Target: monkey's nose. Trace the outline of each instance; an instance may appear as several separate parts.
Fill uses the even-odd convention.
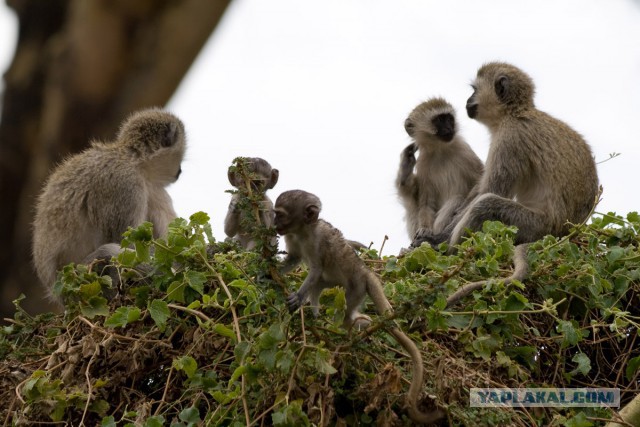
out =
[[[467,103],[466,106],[467,113],[470,118],[474,118],[477,114],[478,106],[479,105],[474,103],[472,104]]]

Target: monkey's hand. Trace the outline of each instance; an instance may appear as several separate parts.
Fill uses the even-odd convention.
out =
[[[438,245],[448,239],[441,233],[434,234],[431,229],[424,228],[420,228],[416,233],[410,246],[411,250],[420,247],[422,243],[426,242],[430,244],[434,249],[437,249]]]
[[[287,298],[287,303],[290,314],[291,313],[295,311],[302,306],[304,301],[303,300],[298,292],[294,293],[291,293]]]
[[[413,172],[416,162],[415,153],[417,149],[417,145],[413,143],[407,146],[402,152],[401,157],[401,161],[397,180],[397,184],[401,186],[405,186],[410,176]]]
[[[403,150],[402,155],[403,159],[412,159],[415,164],[415,153],[417,150],[417,144],[415,143],[411,143]]]

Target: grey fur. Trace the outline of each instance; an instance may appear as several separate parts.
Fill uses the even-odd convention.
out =
[[[176,181],[179,176],[186,146],[184,125],[176,116],[160,109],[145,109],[132,114],[123,124],[114,142],[93,142],[90,148],[63,161],[49,177],[37,201],[33,233],[33,259],[38,276],[49,292],[56,278],[56,271],[70,262],[89,263],[93,257],[104,258],[117,254],[123,233],[129,227],[136,227],[146,220],[154,223],[154,237],[166,235],[168,223],[176,217],[171,198],[164,188]]]
[[[405,127],[414,142],[403,150],[396,180],[398,194],[405,208],[408,235],[412,239],[418,234],[429,232],[439,232],[448,226],[458,211],[463,208],[469,194],[478,181],[483,171],[483,163],[459,134],[454,109],[447,101],[441,98],[432,98],[416,106],[405,122]],[[438,135],[434,120],[443,114],[448,115],[453,119],[453,132],[444,137]],[[419,151],[419,157],[415,158],[415,151]]]

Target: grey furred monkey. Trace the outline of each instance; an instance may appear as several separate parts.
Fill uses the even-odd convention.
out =
[[[256,158],[239,158],[238,166],[247,165],[249,178],[247,183],[233,165],[228,169],[228,181],[240,191],[233,195],[224,222],[224,231],[227,236],[237,241],[247,251],[257,247],[248,224],[256,224],[256,218],[246,218],[246,213],[239,208],[238,203],[248,190],[245,186],[250,185],[251,191],[262,195],[261,205],[258,214],[261,225],[265,227],[272,227],[274,217],[272,200],[266,195],[267,190],[274,188],[278,181],[279,171],[271,166],[265,159]],[[273,241],[274,247],[278,241]]]
[[[166,235],[168,223],[176,217],[171,198],[165,188],[178,179],[186,147],[185,130],[182,122],[175,115],[160,109],[152,108],[136,112],[124,121],[114,142],[93,141],[90,148],[63,161],[49,177],[37,201],[33,233],[33,258],[38,277],[50,292],[56,278],[56,271],[68,263],[88,263],[96,259],[109,259],[120,251],[119,243],[128,227],[136,227],[146,220],[154,224],[154,238]]]
[[[581,136],[565,123],[537,109],[534,104],[534,83],[526,73],[512,65],[500,62],[491,62],[481,67],[472,86],[474,90],[466,105],[468,116],[487,126],[492,136],[484,173],[479,183],[477,195],[452,225],[442,232],[420,236],[415,245],[425,240],[435,244],[448,240],[451,246],[459,243],[466,229],[479,230],[485,220],[497,220],[509,225],[517,226],[516,244],[532,242],[548,234],[561,237],[569,231],[569,223],[579,223],[587,219],[596,202],[598,191],[598,180],[595,162],[589,146]]]
[[[288,254],[283,263],[282,273],[287,273],[302,261],[306,264],[309,270],[306,278],[298,291],[288,296],[289,311],[294,311],[310,299],[314,315],[319,315],[319,298],[323,289],[340,285],[344,286],[346,299],[345,326],[364,327],[370,323],[370,317],[361,314],[358,310],[365,297],[370,296],[379,314],[392,313],[392,307],[384,294],[382,284],[378,278],[355,253],[349,242],[345,240],[341,232],[319,217],[321,202],[317,196],[301,190],[284,191],[277,199],[275,206],[275,226],[279,235],[284,235]],[[415,344],[399,328],[395,327],[389,330],[399,344],[410,354],[413,365],[413,373],[411,385],[407,397],[410,417],[417,423],[433,423],[444,415],[438,408],[426,414],[417,408],[417,402],[423,383],[423,364],[421,355]]]
[[[396,180],[398,194],[405,208],[408,234],[411,239],[415,238],[416,233],[433,232],[440,232],[451,222],[454,216],[463,206],[471,190],[475,186],[483,172],[483,163],[458,133],[458,128],[454,108],[443,98],[435,97],[416,106],[405,121],[405,130],[414,142],[403,150]],[[419,151],[419,157],[415,157],[415,151]]]

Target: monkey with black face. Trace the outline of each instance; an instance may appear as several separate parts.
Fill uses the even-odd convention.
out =
[[[598,180],[595,162],[589,146],[581,136],[565,123],[537,109],[534,104],[534,85],[532,79],[523,71],[512,65],[493,61],[481,67],[472,86],[474,90],[466,105],[468,116],[488,126],[491,136],[491,141],[484,173],[478,186],[478,194],[460,216],[457,222],[441,233],[424,237],[433,244],[448,240],[451,246],[458,243],[466,230],[480,230],[484,221],[493,220],[517,226],[516,244],[532,242],[548,234],[559,236],[567,234],[571,223],[579,223],[587,219],[596,202],[598,191]]]
[[[68,263],[88,263],[96,259],[109,259],[119,252],[123,232],[146,221],[153,222],[155,238],[166,234],[168,225],[176,216],[171,199],[165,188],[178,179],[186,146],[184,125],[176,116],[160,109],[147,109],[132,114],[123,124],[114,142],[93,142],[90,148],[67,159],[56,168],[47,181],[37,202],[33,234],[33,258],[37,273],[43,284],[51,290],[56,278],[56,271]]]
[[[416,106],[405,122],[405,130],[414,142],[405,148],[401,156],[401,162],[396,181],[397,190],[406,211],[407,228],[411,239],[426,232],[440,232],[451,222],[454,216],[463,206],[470,192],[479,180],[483,170],[483,163],[459,134],[454,108],[443,98],[432,98]],[[415,153],[418,149],[419,155],[416,161]]]
[[[228,173],[229,182],[240,191],[232,196],[224,224],[225,234],[234,239],[246,250],[252,250],[257,246],[252,234],[252,230],[249,224],[261,225],[268,228],[273,225],[274,214],[272,201],[266,194],[267,190],[274,188],[279,178],[279,171],[271,166],[266,160],[259,158],[240,158],[237,167],[244,164],[248,169],[246,176],[250,177],[246,182],[238,171],[233,166],[229,168]],[[245,212],[238,207],[242,197],[247,197],[248,190],[261,195],[260,207],[257,218],[248,218]],[[273,241],[274,247],[278,241]]]
[[[301,190],[293,190],[282,193],[277,199],[275,206],[275,225],[277,232],[285,237],[288,255],[284,261],[282,272],[286,273],[303,261],[309,269],[308,274],[299,290],[288,297],[289,311],[294,311],[310,300],[314,315],[319,315],[319,298],[323,289],[340,285],[344,286],[347,305],[344,322],[346,327],[364,327],[370,323],[370,318],[357,311],[367,295],[371,297],[380,316],[392,312],[392,307],[384,294],[382,284],[378,278],[354,252],[352,246],[344,238],[341,232],[319,217],[321,202],[317,196]],[[408,394],[409,414],[414,421],[422,423],[433,423],[444,415],[439,409],[426,414],[417,409],[417,400],[422,386],[423,376],[423,367],[421,355],[415,344],[399,328],[392,328],[391,333],[410,355],[413,363],[413,378]]]

